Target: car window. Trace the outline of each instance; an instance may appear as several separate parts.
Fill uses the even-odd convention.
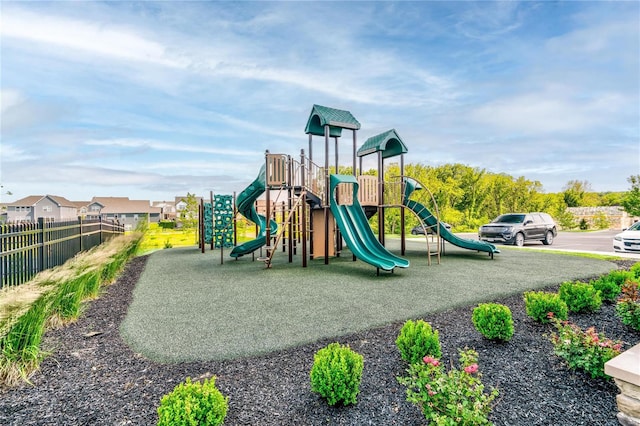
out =
[[[528,222],[533,222],[533,220],[532,215],[528,214],[527,214],[524,219],[524,222],[530,221]]]
[[[535,223],[539,223],[540,224],[545,222],[545,220],[541,214],[534,214],[530,215],[532,216]]]
[[[636,222],[627,229],[629,230],[640,230],[640,221]]]
[[[513,224],[517,223],[521,223],[524,221],[525,215],[523,214],[505,214],[496,218],[493,222],[496,223],[509,223]]]

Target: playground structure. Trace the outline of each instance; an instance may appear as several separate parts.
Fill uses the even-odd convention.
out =
[[[436,201],[427,188],[415,179],[404,176],[404,155],[408,150],[395,129],[370,137],[358,150],[356,133],[361,125],[349,111],[314,105],[305,129],[308,139],[308,155],[301,149],[299,160],[289,155],[266,152],[264,164],[253,182],[235,198],[234,221],[229,221],[228,206],[232,197],[211,199],[210,207],[205,202],[201,206],[201,249],[207,242],[219,249],[231,246],[230,234],[233,233],[233,248],[229,255],[236,259],[260,251],[259,261],[264,261],[268,269],[281,243],[283,252],[288,252],[290,263],[301,250],[302,266],[307,267],[307,259],[323,258],[325,264],[329,264],[330,258],[341,254],[343,240],[351,251],[354,260],[359,259],[381,270],[393,272],[396,267],[405,268],[409,266],[409,261],[385,249],[385,209],[400,208],[401,256],[405,254],[406,247],[405,224],[405,211],[411,212],[425,229],[432,229],[435,236],[435,251],[425,232],[427,253],[430,265],[432,256],[436,256],[439,264],[444,241],[466,249],[489,253],[490,257],[499,252],[494,245],[482,241],[463,239],[454,235],[441,223]],[[339,174],[338,141],[344,130],[352,130],[352,162],[350,174]],[[238,245],[236,227],[238,213],[256,225],[256,238]],[[313,136],[324,136],[324,166],[317,165],[313,160]],[[384,160],[400,155],[400,176],[384,177]],[[377,154],[377,176],[362,175],[363,156]],[[374,234],[368,220],[378,214],[378,236]],[[264,194],[263,212],[256,210],[257,199]],[[334,147],[334,164],[329,163],[331,139]]]

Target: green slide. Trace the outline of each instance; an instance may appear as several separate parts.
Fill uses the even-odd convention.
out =
[[[258,214],[255,208],[255,201],[265,190],[265,165],[263,165],[257,177],[246,189],[241,192],[237,198],[237,206],[238,212],[259,226],[259,231],[256,239],[248,241],[233,248],[230,254],[231,257],[237,258],[253,252],[266,244],[266,219],[264,215]],[[270,220],[270,236],[276,236],[278,229],[278,225],[274,220]]]
[[[390,272],[396,267],[407,268],[410,262],[391,253],[376,239],[357,198],[357,194],[359,186],[356,178],[351,175],[330,175],[330,207],[343,238],[350,249],[357,258],[376,267]],[[353,205],[338,205],[335,198],[335,190],[339,183],[353,183]]]
[[[409,199],[410,195],[416,190],[416,181],[408,177],[405,181],[404,205],[417,214],[419,218],[423,221],[425,226],[435,229],[436,224],[439,228],[440,236],[445,240],[454,245],[466,249],[487,252],[493,258],[494,253],[500,253],[499,249],[494,245],[483,241],[460,238],[449,231],[442,223],[437,221],[436,217],[421,203]]]

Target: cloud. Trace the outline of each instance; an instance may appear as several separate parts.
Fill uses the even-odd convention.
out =
[[[34,13],[16,8],[11,8],[3,12],[2,26],[0,32],[2,37],[19,39],[41,44],[52,45],[68,49],[82,51],[90,54],[110,57],[132,61],[146,62],[171,67],[186,67],[186,63],[175,58],[168,57],[165,46],[155,41],[147,39],[132,31],[116,26],[107,26],[100,22],[92,22],[56,16]]]
[[[135,148],[141,148],[159,151],[181,152],[205,154],[243,156],[259,156],[264,154],[263,152],[246,150],[214,147],[193,145],[177,143],[171,143],[151,140],[133,139],[119,138],[117,139],[93,140],[89,140],[83,143],[89,146],[103,146],[112,147]]]

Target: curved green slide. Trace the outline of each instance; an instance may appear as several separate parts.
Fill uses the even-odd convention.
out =
[[[257,177],[246,189],[241,192],[237,198],[237,206],[238,212],[259,226],[257,238],[234,247],[230,254],[231,257],[237,258],[253,252],[266,244],[266,217],[257,213],[255,206],[255,201],[265,190],[265,165],[263,165]],[[270,232],[271,236],[276,236],[278,229],[278,225],[274,220],[270,220]]]
[[[348,247],[357,258],[376,267],[390,272],[396,267],[407,268],[410,262],[391,253],[376,239],[357,198],[357,194],[359,186],[356,178],[351,175],[330,175],[330,208],[343,237]],[[353,183],[353,205],[339,205],[335,198],[335,190],[339,183]]]
[[[416,190],[416,181],[410,178],[405,178],[404,205],[418,215],[427,227],[433,228],[437,225],[439,228],[440,236],[445,240],[452,244],[465,249],[487,252],[493,258],[493,253],[500,253],[496,246],[487,242],[476,240],[466,239],[458,237],[452,233],[444,226],[442,222],[437,221],[436,217],[421,203],[409,199],[410,195]]]

